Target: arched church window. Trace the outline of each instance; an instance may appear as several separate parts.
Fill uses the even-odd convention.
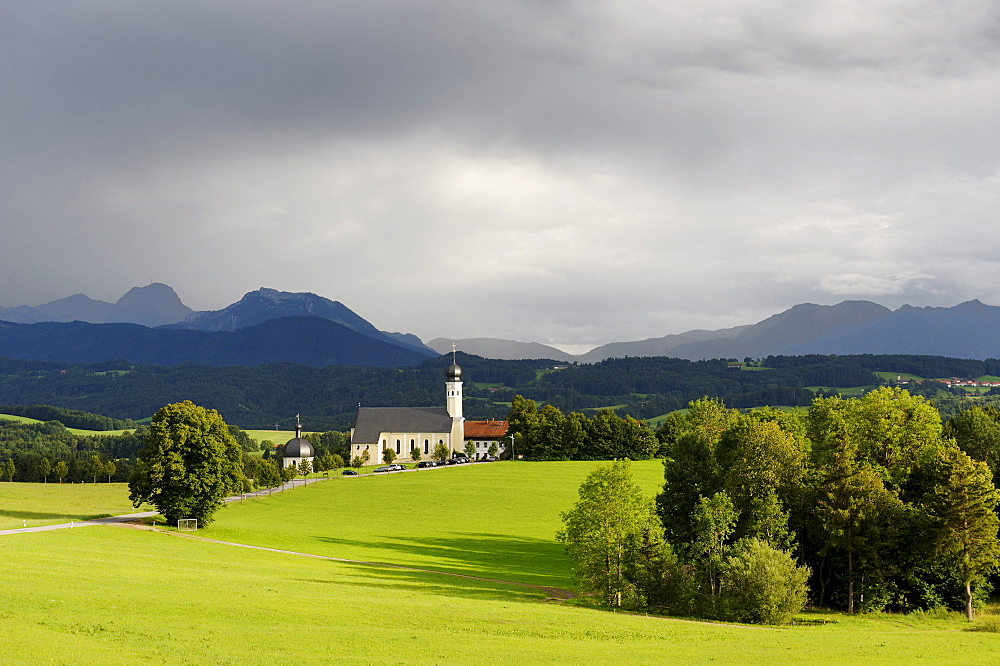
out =
[[[429,453],[429,440],[425,439],[424,444],[424,454]]]
[[[398,455],[401,451],[401,443],[399,439],[397,439],[396,442],[396,452]]]

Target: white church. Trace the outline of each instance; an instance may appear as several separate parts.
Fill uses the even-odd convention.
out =
[[[456,452],[464,452],[466,437],[473,441],[477,450],[475,458],[480,458],[480,450],[484,456],[489,444],[495,441],[500,452],[504,449],[506,422],[491,422],[472,421],[467,423],[463,415],[462,369],[454,361],[446,370],[446,407],[360,407],[351,431],[350,458],[361,456],[367,450],[372,463],[381,463],[384,449],[393,449],[399,462],[412,462],[411,450],[418,450],[422,459],[429,459],[438,444],[444,444],[452,455]],[[483,427],[488,423],[493,427]]]

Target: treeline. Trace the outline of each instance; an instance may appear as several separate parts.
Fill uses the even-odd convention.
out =
[[[24,423],[0,419],[0,476],[8,481],[27,482],[47,482],[60,469],[59,464],[65,465],[63,481],[76,483],[90,480],[122,482],[128,481],[139,450],[143,447],[149,429],[145,426],[137,426],[133,431],[112,435],[73,435],[59,420],[40,423]],[[236,426],[228,425],[229,431],[244,452],[258,451],[260,443]],[[318,449],[323,449],[325,443],[340,442],[339,447],[345,448],[343,433],[310,434]],[[282,453],[281,448],[270,447],[266,455],[274,456]],[[96,471],[109,469],[112,464],[116,468],[108,474]]]
[[[628,416],[620,417],[610,409],[601,410],[590,419],[579,411],[565,415],[551,404],[537,409],[535,402],[517,395],[507,416],[508,426],[507,435],[513,438],[512,447],[508,445],[502,457],[514,456],[530,460],[576,460],[647,459],[657,454],[660,446],[655,434],[645,423]]]
[[[847,364],[873,372],[890,372],[911,374],[927,378],[964,377],[972,378],[988,375],[995,376],[1000,374],[1000,359],[975,360],[933,356],[884,354],[886,355],[862,354],[842,356],[805,355],[801,356],[770,356],[763,359],[764,366],[780,369],[795,369],[800,371],[830,363],[836,366]],[[843,384],[827,382],[809,382],[809,385],[849,386],[859,384]]]
[[[164,405],[187,399],[219,411],[227,422],[246,428],[267,428],[301,413],[316,430],[346,430],[352,425],[359,403],[365,406],[440,406],[443,402],[443,372],[452,359],[446,355],[414,366],[398,368],[336,366],[317,368],[286,363],[251,367],[213,367],[188,364],[173,366],[132,366],[122,362],[69,366],[46,362],[0,359],[0,404],[45,404],[107,415],[112,418],[142,420]],[[617,415],[645,419],[682,409],[690,401],[708,395],[722,400],[732,408],[750,408],[768,405],[808,406],[815,395],[808,387],[837,388],[885,384],[874,371],[906,372],[926,377],[969,376],[1000,373],[1000,362],[899,355],[813,356],[770,356],[744,370],[725,360],[691,361],[669,358],[612,358],[593,365],[565,365],[553,360],[504,361],[457,354],[465,382],[465,414],[471,419],[502,418],[515,395],[551,405],[564,412],[580,412],[590,417],[603,408],[612,408]]]
[[[141,427],[132,432],[115,435],[102,435],[84,436],[72,434],[58,420],[39,423],[21,423],[0,419],[0,474],[6,481],[43,482],[55,480],[74,483],[94,480],[123,482],[128,480],[136,453],[142,445],[145,429]]]
[[[68,428],[98,431],[133,429],[138,425],[131,419],[118,419],[73,409],[68,409],[47,405],[17,405],[15,406],[0,406],[0,414],[6,414],[25,417],[43,421],[58,421]]]

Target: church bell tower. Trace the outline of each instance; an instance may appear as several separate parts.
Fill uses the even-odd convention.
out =
[[[452,451],[461,451],[464,444],[464,426],[462,384],[461,378],[462,372],[456,361],[454,344],[453,346],[453,363],[446,369],[446,408],[449,415],[452,419],[452,427],[450,447]]]

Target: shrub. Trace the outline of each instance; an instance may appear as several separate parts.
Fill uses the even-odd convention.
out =
[[[805,606],[808,592],[807,582],[810,572],[808,567],[798,565],[788,553],[778,550],[755,538],[738,541],[731,555],[724,560],[721,567],[721,607],[723,618],[733,621],[768,624],[786,624]]]

